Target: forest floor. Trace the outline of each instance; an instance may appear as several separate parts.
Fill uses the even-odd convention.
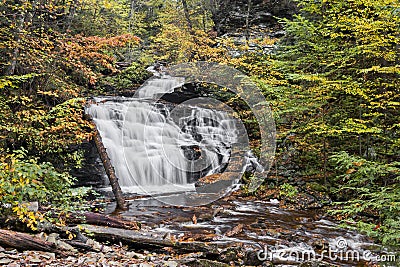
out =
[[[58,257],[53,253],[38,251],[29,251],[19,252],[14,249],[5,249],[0,246],[0,266],[18,267],[23,266],[99,266],[103,267],[112,266],[129,266],[133,267],[164,266],[172,267],[185,265],[192,266],[198,264],[199,253],[192,253],[184,255],[171,255],[152,253],[139,253],[128,249],[126,246],[113,245],[109,246],[103,246],[104,252],[97,252],[77,253],[76,255],[65,257]],[[203,263],[208,262],[212,266],[230,266],[219,263],[219,265],[214,262],[202,259]]]

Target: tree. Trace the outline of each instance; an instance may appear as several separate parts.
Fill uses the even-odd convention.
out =
[[[279,58],[282,62],[281,70],[287,73],[287,77],[293,84],[300,85],[305,95],[312,94],[314,101],[313,110],[309,109],[308,120],[301,127],[303,132],[329,139],[332,150],[344,150],[364,156],[395,160],[400,156],[394,152],[398,141],[397,137],[398,130],[399,110],[400,98],[398,90],[399,86],[398,46],[399,38],[399,16],[395,14],[399,4],[394,1],[335,1],[310,3],[305,1],[299,1],[303,14],[295,16],[293,21],[285,20],[287,36],[282,43],[282,51]]]
[[[398,202],[392,200],[399,196],[400,189],[398,185],[399,174],[396,163],[399,159],[400,130],[399,126],[400,116],[400,85],[399,46],[400,38],[399,25],[400,21],[398,1],[384,0],[350,1],[335,0],[331,1],[298,1],[302,14],[295,15],[293,20],[283,20],[287,34],[281,43],[281,50],[277,57],[278,70],[284,74],[290,85],[284,87],[284,94],[293,94],[291,103],[285,104],[283,108],[292,118],[290,131],[295,134],[294,141],[303,151],[303,155],[313,155],[315,164],[328,175],[327,157],[333,155],[332,163],[339,172],[331,171],[343,179],[331,179],[332,184],[340,181],[336,197],[350,202],[343,206],[342,215],[351,216],[363,212],[377,218],[383,226],[384,239],[390,243],[397,242],[400,230],[398,225],[399,209]]]
[[[11,213],[22,218],[33,216],[31,220],[25,219],[29,226],[33,226],[37,218],[23,206],[23,202],[36,200],[44,204],[58,204],[62,202],[49,197],[53,195],[60,198],[59,194],[65,194],[65,200],[72,201],[73,195],[68,199],[67,194],[73,193],[69,188],[75,179],[64,173],[74,167],[79,167],[83,160],[83,152],[79,148],[80,143],[91,139],[94,133],[93,126],[84,116],[85,98],[79,98],[95,91],[99,78],[106,74],[116,73],[115,63],[128,46],[136,46],[141,39],[127,32],[125,27],[118,32],[116,10],[121,10],[122,1],[96,1],[109,11],[110,16],[96,15],[97,23],[108,22],[113,36],[89,36],[90,32],[81,32],[83,28],[79,21],[84,13],[80,1],[62,1],[42,0],[22,1],[3,1],[0,6],[2,27],[0,29],[0,152],[0,202],[12,201]],[[19,150],[24,150],[23,160],[14,161],[14,153]],[[74,203],[63,203],[60,212],[68,212]],[[42,184],[47,178],[52,179],[52,184]],[[56,189],[57,182],[65,187]],[[18,175],[23,176],[24,180],[15,179]],[[44,195],[33,196],[42,190]],[[27,176],[41,177],[36,180]],[[96,5],[91,10],[97,13]],[[106,35],[106,30],[98,33]],[[46,197],[51,203],[45,202]]]

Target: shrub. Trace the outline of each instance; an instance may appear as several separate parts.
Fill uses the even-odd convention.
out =
[[[88,192],[89,188],[71,188],[74,182],[74,178],[67,173],[60,173],[49,163],[38,163],[36,159],[27,159],[25,150],[21,150],[0,159],[0,213],[2,217],[9,216],[17,218],[33,230],[35,230],[38,222],[43,221],[57,222],[63,224],[63,218],[66,213],[84,209],[83,198]],[[38,209],[30,207],[32,202],[38,202]]]
[[[369,235],[382,241],[383,244],[392,245],[400,245],[400,162],[384,163],[366,160],[360,157],[352,156],[345,152],[341,152],[331,156],[330,161],[334,164],[337,174],[334,180],[339,185],[332,191],[342,197],[339,202],[334,203],[340,207],[338,210],[330,210],[331,213],[349,221],[356,220],[361,220],[354,224]],[[363,217],[358,216],[363,214]]]
[[[151,77],[151,73],[144,68],[138,63],[132,63],[132,65],[114,76],[109,76],[105,78],[102,82],[102,86],[108,85],[118,90],[131,89],[136,87],[150,77]]]
[[[286,183],[285,183],[280,186],[280,190],[279,195],[283,197],[285,197],[289,199],[292,199],[296,197],[298,193],[298,190],[293,185]]]

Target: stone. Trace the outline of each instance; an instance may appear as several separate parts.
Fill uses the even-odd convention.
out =
[[[71,251],[76,252],[78,251],[73,247],[67,243],[62,241],[58,241],[58,244],[57,244],[60,248]]]
[[[128,252],[124,255],[128,258],[144,259],[146,258],[146,256],[132,251]]]
[[[38,258],[33,258],[28,261],[31,263],[40,263],[44,260],[42,260]]]
[[[84,262],[85,264],[86,258],[83,258],[83,257],[79,259],[77,263],[78,265],[82,265]]]
[[[168,261],[164,263],[165,266],[170,267],[177,267],[178,265],[179,264],[175,261]]]
[[[48,235],[46,239],[47,242],[54,243],[56,244],[57,243],[57,239],[59,239],[59,235],[56,233],[52,233]]]
[[[51,259],[55,259],[56,257],[55,253],[49,252],[43,252],[42,254],[42,258],[43,257],[48,260]]]
[[[112,252],[113,250],[111,247],[103,245],[102,250],[101,251],[105,253]]]
[[[10,250],[5,250],[4,253],[9,254],[17,254],[18,253],[16,249],[12,249]]]
[[[87,258],[85,262],[87,264],[95,264],[97,262],[97,258]]]
[[[92,246],[94,250],[101,251],[102,247],[102,245],[98,242],[94,241]]]
[[[4,259],[0,259],[0,265],[5,265],[11,263],[13,260],[6,258],[2,258]]]
[[[93,239],[89,239],[86,241],[86,245],[93,246],[95,241]]]
[[[6,256],[9,258],[12,259],[19,259],[20,258],[19,254],[10,254]]]

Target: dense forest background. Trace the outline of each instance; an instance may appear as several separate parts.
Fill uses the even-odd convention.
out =
[[[224,0],[190,0],[172,1],[150,0],[57,0],[13,1],[3,0],[0,4],[0,188],[1,216],[15,216],[34,229],[38,221],[48,220],[62,223],[64,213],[84,208],[84,196],[89,189],[73,188],[74,180],[69,171],[84,164],[84,154],[79,145],[93,137],[93,125],[85,118],[83,108],[87,97],[108,94],[121,95],[136,88],[150,76],[145,68],[157,61],[165,65],[198,60],[217,62],[235,67],[251,77],[260,87],[274,112],[278,133],[277,155],[271,174],[255,196],[261,196],[273,188],[281,189],[280,196],[290,202],[296,203],[307,186],[328,196],[332,201],[325,202],[327,210],[350,227],[357,227],[386,244],[398,246],[400,239],[400,59],[400,3],[392,0],[273,1],[267,0],[230,1]],[[38,200],[43,208],[34,212],[22,203]]]

